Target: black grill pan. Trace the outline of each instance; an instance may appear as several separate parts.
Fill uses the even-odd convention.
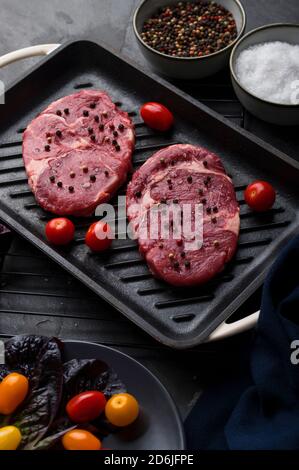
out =
[[[87,40],[82,40],[67,44],[53,53],[6,91],[6,105],[0,107],[0,218],[6,223],[159,341],[174,348],[186,348],[194,346],[205,340],[215,328],[230,316],[262,283],[268,269],[278,252],[288,239],[299,232],[298,215],[299,201],[298,196],[299,164],[284,154],[254,137],[186,95],[156,76],[143,72],[107,49]],[[92,87],[105,89],[119,106],[130,113],[136,125],[137,143],[134,159],[134,169],[140,166],[155,150],[174,143],[190,143],[205,146],[221,156],[227,170],[233,179],[241,210],[241,229],[239,247],[235,258],[220,276],[205,286],[187,289],[173,288],[153,278],[138,252],[136,243],[130,240],[115,240],[110,251],[104,254],[91,254],[83,243],[86,229],[93,219],[76,219],[76,239],[72,246],[66,249],[56,249],[48,245],[44,236],[45,222],[53,216],[44,212],[36,203],[28,187],[21,154],[22,133],[31,119],[52,101],[79,89]],[[243,202],[243,190],[253,179],[265,179],[273,183],[278,191],[278,198],[275,207],[266,214],[253,214]],[[172,109],[177,120],[172,133],[165,135],[155,133],[144,126],[138,115],[139,106],[146,101],[161,101]],[[124,194],[125,187],[118,194]]]

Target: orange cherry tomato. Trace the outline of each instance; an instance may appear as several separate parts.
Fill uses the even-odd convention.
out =
[[[74,237],[75,230],[75,226],[69,219],[65,218],[54,218],[47,223],[45,230],[48,241],[54,245],[66,245],[72,241]]]
[[[268,182],[264,181],[255,181],[247,187],[244,194],[245,200],[248,206],[255,211],[260,212],[266,211],[272,208],[274,204],[276,197],[276,193],[273,187]]]
[[[86,244],[92,251],[96,252],[103,251],[109,248],[111,245],[113,237],[111,227],[105,222],[99,221],[92,224],[89,228],[86,234],[85,240]]]
[[[163,105],[159,103],[155,102],[148,102],[143,105],[140,110],[141,117],[147,125],[153,129],[160,131],[167,131],[172,127],[174,120],[173,114]]]
[[[11,373],[5,377],[0,384],[0,414],[7,415],[12,414],[23,401],[26,397],[29,389],[29,384],[28,380],[24,375],[17,373]]]
[[[120,393],[112,396],[108,401],[105,408],[105,413],[107,418],[110,423],[116,426],[121,427],[127,426],[133,423],[137,418],[139,414],[139,405],[136,399],[131,395],[127,393]]]
[[[98,438],[88,431],[80,429],[69,430],[62,438],[62,442],[63,446],[66,450],[100,450],[102,446],[101,442]]]
[[[75,396],[67,403],[66,410],[69,417],[73,422],[78,423],[86,423],[95,419],[104,411],[106,403],[106,399],[103,393],[98,391],[87,391],[79,394]]]

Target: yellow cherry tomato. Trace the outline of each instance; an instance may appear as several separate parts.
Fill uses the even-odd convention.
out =
[[[5,426],[7,427],[0,428],[0,451],[3,450],[8,450],[8,451],[17,449],[21,441],[22,437],[20,432],[19,429],[14,426]]]
[[[13,413],[19,405],[23,402],[27,395],[29,387],[29,383],[27,378],[23,375],[18,373],[11,373],[5,377],[0,384],[0,414],[9,415]]]
[[[137,400],[131,395],[127,393],[120,393],[112,396],[108,401],[105,408],[105,413],[107,418],[110,423],[116,426],[121,427],[127,426],[134,422],[137,418],[139,413],[139,406]]]
[[[63,436],[62,441],[63,447],[67,450],[100,450],[102,446],[101,441],[95,436],[91,433],[85,430],[79,429],[76,429],[69,431]]]

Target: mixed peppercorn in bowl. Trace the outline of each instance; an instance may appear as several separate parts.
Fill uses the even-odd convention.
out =
[[[220,70],[228,64],[230,52],[235,44],[244,33],[246,22],[245,12],[239,0],[218,0],[217,2],[204,0],[190,1],[164,0],[144,0],[136,10],[133,21],[134,31],[143,54],[157,72],[176,78],[190,79],[201,78],[212,75]]]

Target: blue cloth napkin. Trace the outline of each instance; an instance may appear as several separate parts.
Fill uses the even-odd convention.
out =
[[[263,450],[299,450],[299,367],[296,363],[299,358],[299,236],[288,244],[272,268],[264,285],[261,312],[254,340],[244,344],[240,351],[236,350],[236,356],[240,355],[244,360],[238,359],[236,365],[232,364],[230,376],[223,378],[204,391],[185,423],[188,448],[193,450],[198,449]],[[225,360],[222,356],[219,360]]]

